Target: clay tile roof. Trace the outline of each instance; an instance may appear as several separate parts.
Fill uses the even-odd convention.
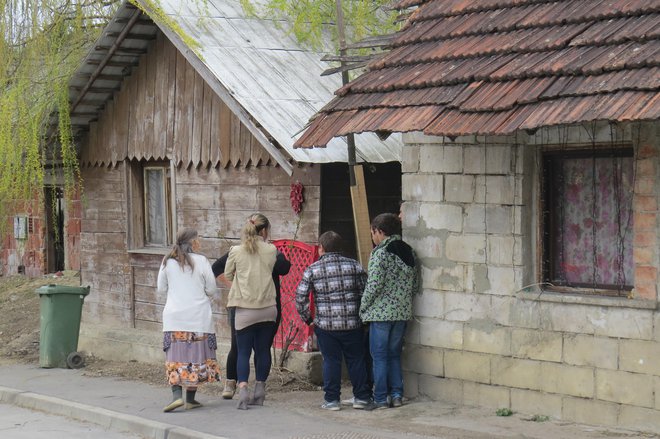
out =
[[[534,129],[544,126],[600,120],[625,121],[659,119],[660,110],[660,0],[400,0],[395,6],[399,9],[413,8],[403,28],[393,37],[390,50],[369,64],[367,72],[336,91],[336,97],[319,112],[295,146],[301,147],[324,146],[332,137],[369,131],[392,132],[422,131],[428,135],[509,134],[521,129]]]

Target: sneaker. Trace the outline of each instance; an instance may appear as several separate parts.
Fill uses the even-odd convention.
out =
[[[393,397],[392,400],[392,407],[400,407],[403,405],[402,398],[400,397]]]
[[[390,404],[388,402],[384,402],[380,403],[375,402],[374,404],[374,408],[375,410],[386,409],[390,408]]]
[[[353,398],[341,400],[341,405],[344,406],[354,406],[355,400],[356,400],[355,397],[351,397]]]
[[[194,400],[190,402],[186,402],[185,405],[184,409],[186,410],[190,410],[202,407],[204,405],[199,402],[195,400]]]
[[[352,407],[355,409],[370,409],[370,408],[373,404],[373,400],[363,400],[356,398],[352,398],[353,402],[352,403]]]
[[[335,411],[341,410],[340,402],[338,401],[326,401],[321,406],[321,408],[326,410]]]

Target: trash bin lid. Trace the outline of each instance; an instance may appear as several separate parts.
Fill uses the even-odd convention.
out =
[[[89,286],[83,287],[77,287],[64,285],[60,285],[50,284],[37,288],[36,292],[40,295],[64,294],[81,295],[85,296],[85,295],[89,294],[90,288]]]

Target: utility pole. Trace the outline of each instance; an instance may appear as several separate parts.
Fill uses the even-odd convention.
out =
[[[357,248],[358,258],[363,267],[367,268],[370,255],[372,248],[372,242],[370,232],[370,219],[368,209],[366,190],[362,165],[356,165],[356,155],[354,134],[347,134],[349,176],[350,182],[350,190]],[[346,44],[343,12],[341,0],[336,0],[337,20],[337,25],[339,41],[339,47],[340,57],[346,56]],[[342,82],[345,86],[349,81],[349,77],[348,70],[342,69]],[[343,68],[344,61],[340,61]]]

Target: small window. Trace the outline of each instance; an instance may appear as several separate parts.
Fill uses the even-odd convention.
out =
[[[171,226],[170,191],[170,187],[169,168],[161,166],[144,166],[144,227],[145,245],[151,245],[166,246],[170,244]]]
[[[166,247],[172,244],[172,221],[171,180],[169,164],[165,162],[147,161],[131,161],[128,166],[129,174],[129,240],[129,249],[138,249],[146,247]]]
[[[543,154],[542,214],[543,259],[542,266],[543,280],[561,288],[581,288],[588,292],[609,295],[625,295],[632,287],[634,279],[632,247],[633,240],[632,207],[634,179],[634,161],[631,149],[602,150],[591,149],[583,151],[551,151]]]

